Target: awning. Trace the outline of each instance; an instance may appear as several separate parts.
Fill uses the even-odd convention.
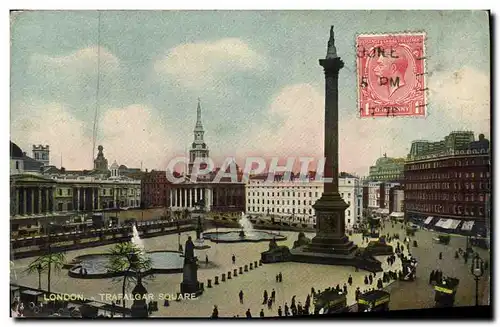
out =
[[[404,217],[404,213],[402,212],[392,212],[390,215],[390,217],[396,217],[394,218]]]
[[[426,225],[430,224],[434,217],[431,216],[427,217],[427,218],[424,223]]]
[[[451,222],[449,230],[450,229],[457,229],[461,221],[459,220],[452,219],[452,224]]]
[[[463,224],[461,229],[465,231],[471,231],[474,225],[475,221],[465,221]]]
[[[440,219],[436,225],[434,226],[440,227],[444,229],[456,229],[460,223],[460,221],[459,220],[449,219]]]

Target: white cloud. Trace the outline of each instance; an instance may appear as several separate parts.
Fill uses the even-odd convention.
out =
[[[30,70],[36,72],[49,76],[57,77],[58,80],[77,79],[83,77],[81,75],[96,74],[98,65],[98,55],[99,57],[99,67],[102,72],[111,72],[117,70],[120,64],[118,58],[111,53],[106,48],[95,46],[85,48],[81,49],[64,56],[50,56],[42,54],[35,54],[30,57]]]
[[[147,107],[139,104],[134,104],[123,108],[119,108],[108,110],[104,115],[100,123],[102,127],[102,142],[105,149],[105,154],[110,165],[115,160],[120,164],[124,164],[129,167],[140,167],[141,161],[143,162],[143,167],[150,169],[165,169],[166,163],[172,156],[174,144],[174,140],[167,131],[167,127],[155,116],[153,109]]]
[[[89,169],[93,168],[91,126],[86,126],[84,122],[74,117],[67,106],[57,103],[49,104],[42,104],[24,105],[16,109],[16,113],[11,122],[11,140],[19,145],[30,157],[32,144],[46,144],[50,145],[51,164],[60,167],[61,153],[63,157],[63,166],[67,169]],[[168,150],[172,151],[173,139],[169,136],[164,127],[155,117],[150,108],[137,104],[125,107],[107,110],[99,122],[99,134],[96,146],[101,143],[104,147],[104,153],[109,165],[115,160],[120,164],[124,164],[129,167],[139,167],[142,160],[144,168],[155,169],[164,169],[166,162],[170,157]]]
[[[23,104],[16,109],[11,121],[11,140],[20,146],[22,150],[26,152],[28,156],[32,156],[31,150],[33,144],[39,144],[50,145],[50,163],[60,167],[61,154],[63,157],[63,166],[69,169],[76,168],[90,168],[92,163],[92,146],[91,139],[85,136],[85,126],[83,122],[77,119],[70,113],[70,109],[64,105],[59,103],[54,103],[42,104]]]
[[[473,130],[476,134],[483,132],[488,135],[490,122],[489,99],[489,77],[467,67],[454,74],[441,74],[432,76],[430,85],[432,105],[431,110],[440,110],[440,113],[431,113],[426,119],[414,118],[373,118],[363,119],[357,118],[356,113],[341,116],[339,123],[339,170],[366,175],[369,167],[385,152],[390,156],[405,157],[413,140],[423,138],[436,141],[453,130]],[[255,155],[287,157],[312,156],[317,158],[323,156],[324,142],[324,94],[309,84],[299,84],[285,87],[275,96],[268,110],[268,114],[271,118],[278,117],[284,120],[283,124],[275,126],[263,125],[253,127],[239,147],[238,159],[242,159],[249,154]]]
[[[204,42],[184,44],[178,46],[170,50],[165,57],[155,62],[154,68],[157,73],[166,74],[172,77],[183,86],[192,88],[205,87],[210,87],[220,83],[224,76],[238,72],[258,71],[264,69],[266,64],[265,58],[252,49],[244,42],[236,38],[227,38],[212,42]]]
[[[453,73],[439,72],[429,77],[429,88],[430,94],[429,98],[431,110],[436,111],[443,110],[449,120],[448,124],[457,126],[457,128],[469,129],[477,133],[483,132],[486,135],[490,135],[490,77],[488,73],[483,73],[469,67],[465,67]]]

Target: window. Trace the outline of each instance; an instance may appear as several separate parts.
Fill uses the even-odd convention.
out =
[[[15,165],[16,169],[19,169],[19,162],[17,161],[16,160]]]
[[[63,211],[63,203],[58,203],[58,211]]]
[[[70,195],[71,193],[71,189],[67,189],[67,195]]]
[[[62,195],[62,189],[58,189],[58,194],[61,195]],[[61,210],[60,210],[58,211],[63,211]]]

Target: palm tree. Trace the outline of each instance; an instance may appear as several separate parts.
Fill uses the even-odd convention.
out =
[[[49,252],[49,253],[43,255],[39,257],[29,264],[26,270],[27,274],[38,273],[40,280],[41,273],[47,271],[47,290],[50,294],[51,288],[51,275],[52,269],[58,272],[62,269],[65,263],[65,254],[61,252],[57,253],[53,253]]]
[[[144,280],[143,272],[150,270],[152,266],[152,262],[150,258],[144,255],[141,249],[131,242],[125,242],[119,243],[109,250],[110,258],[106,267],[108,272],[115,275],[123,275],[122,288],[122,307],[125,308],[125,293],[127,288],[134,284],[140,277],[143,282]],[[149,274],[148,278],[152,278],[153,276]],[[118,277],[115,281],[121,281]]]

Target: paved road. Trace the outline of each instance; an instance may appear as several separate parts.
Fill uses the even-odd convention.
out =
[[[199,299],[191,301],[171,302],[169,307],[163,307],[160,300],[160,311],[154,314],[158,316],[196,317],[207,317],[211,314],[214,303],[218,305],[220,316],[244,316],[245,311],[250,308],[253,315],[257,316],[260,310],[264,309],[266,316],[276,315],[277,306],[270,311],[262,305],[262,294],[265,289],[270,293],[274,287],[277,293],[277,304],[282,305],[286,302],[290,303],[291,298],[294,294],[303,303],[311,288],[322,289],[338,284],[343,285],[349,275],[353,276],[354,286],[349,289],[348,302],[352,304],[354,290],[357,285],[364,289],[363,278],[367,273],[362,271],[357,273],[350,267],[290,263],[268,264],[207,290]],[[418,242],[420,247],[411,250],[412,255],[419,260],[416,282],[396,282],[390,287],[391,295],[391,309],[396,310],[401,309],[426,308],[434,306],[434,291],[428,283],[428,277],[431,270],[438,268],[446,274],[460,279],[456,305],[472,305],[474,301],[474,280],[470,274],[469,265],[465,265],[462,260],[454,259],[454,251],[460,247],[465,248],[465,238],[453,238],[448,246],[436,244],[432,239],[435,233],[427,231],[417,231],[415,238]],[[202,263],[207,254],[211,264],[207,267],[201,264],[198,274],[198,279],[206,284],[206,280],[259,259],[261,252],[267,250],[268,246],[267,242],[259,243],[216,244],[206,241],[212,248],[196,252]],[[121,293],[121,278],[114,281],[110,279],[88,280],[68,278],[66,270],[53,277],[52,290],[57,292],[76,293],[107,302],[100,294],[117,295]],[[178,292],[182,274],[158,275],[146,284],[146,288],[153,294],[174,294]],[[146,250],[177,250],[177,235],[168,235],[144,240]],[[37,287],[38,279],[36,275],[26,275],[22,270],[33,258],[15,260],[18,282],[28,286]],[[83,254],[106,252],[110,245],[102,247],[72,251],[67,254],[68,260]],[[281,232],[289,238],[280,244],[291,246],[297,237],[297,232]],[[402,237],[404,232],[399,226],[395,229],[389,228],[383,232],[392,233],[398,231]],[[245,294],[244,304],[239,304],[238,293],[241,289]],[[283,275],[283,283],[276,283],[275,277],[281,271]],[[195,232],[183,233],[181,238],[184,243],[188,235],[195,236]],[[360,235],[354,235],[351,239],[359,244],[361,239]],[[236,254],[236,266],[231,263],[231,254]],[[46,277],[42,278],[42,286],[46,288]],[[438,252],[443,252],[443,260],[438,259]],[[483,258],[487,257],[485,251],[479,250]],[[305,234],[309,237],[314,235]]]

